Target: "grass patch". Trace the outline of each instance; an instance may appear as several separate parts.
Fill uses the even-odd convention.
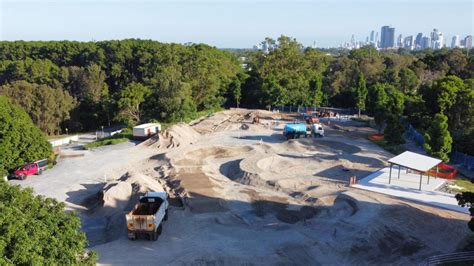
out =
[[[103,146],[119,144],[130,140],[127,138],[106,138],[90,143],[89,143],[83,146],[87,149],[91,149]]]
[[[121,133],[116,134],[113,136],[105,138],[89,143],[85,145],[84,146],[85,149],[91,149],[103,146],[113,145],[121,143],[126,142],[132,139],[133,137],[132,129],[130,128],[124,128]]]
[[[406,151],[406,149],[401,145],[394,145],[390,144],[385,140],[369,140],[373,143],[386,150],[395,155],[398,155]]]
[[[474,192],[474,183],[473,183],[469,180],[462,178],[458,178],[453,181],[454,185],[458,185],[456,186],[462,187],[462,189],[458,189],[452,188],[450,189],[456,192]]]

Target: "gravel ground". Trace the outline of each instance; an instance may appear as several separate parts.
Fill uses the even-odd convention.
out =
[[[34,188],[35,193],[65,201],[71,209],[80,210],[84,229],[88,235],[90,247],[99,253],[99,264],[131,265],[289,265],[346,264],[418,264],[429,256],[456,250],[468,234],[466,223],[470,216],[405,201],[379,194],[347,187],[347,178],[353,175],[360,177],[383,166],[390,155],[364,138],[374,130],[349,121],[340,122],[334,121],[326,129],[326,138],[304,139],[287,141],[281,136],[282,120],[296,118],[259,110],[263,125],[249,124],[255,112],[240,109],[222,112],[214,116],[194,122],[192,127],[180,125],[170,129],[169,136],[152,143],[136,146],[130,142],[85,152],[85,156],[61,160],[55,168],[23,181],[11,182]],[[106,177],[109,187],[113,180],[124,182],[139,174],[164,185],[167,190],[186,199],[186,210],[171,207],[170,218],[164,225],[162,234],[156,242],[144,240],[131,241],[127,239],[123,215],[135,198],[129,195],[129,201],[120,191],[130,192],[125,186],[114,195],[107,194],[105,203],[100,193],[104,187]],[[110,204],[110,198],[124,200],[119,204]],[[242,130],[242,124],[246,124],[248,129]],[[204,134],[199,135],[194,129]]]

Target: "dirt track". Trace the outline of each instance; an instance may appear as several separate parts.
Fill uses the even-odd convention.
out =
[[[190,264],[194,265],[277,264],[345,264],[418,263],[429,256],[456,250],[467,231],[467,215],[407,202],[382,195],[346,187],[348,178],[354,175],[360,178],[384,166],[386,159],[391,155],[364,139],[371,130],[353,122],[333,122],[325,128],[327,137],[314,139],[310,138],[286,141],[281,134],[285,119],[291,120],[296,117],[258,111],[262,119],[260,126],[249,123],[256,111],[235,110],[222,112],[187,125],[174,126],[157,140],[151,140],[123,152],[122,156],[133,154],[133,162],[115,176],[115,180],[106,184],[95,183],[100,189],[78,192],[85,200],[78,204],[89,210],[81,215],[93,249],[98,251],[101,264]],[[161,186],[172,194],[185,198],[186,210],[173,209],[160,237],[157,242],[127,240],[123,215],[140,193]],[[29,184],[34,187],[39,180]]]

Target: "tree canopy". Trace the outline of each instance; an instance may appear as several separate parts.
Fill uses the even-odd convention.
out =
[[[52,199],[39,196],[33,196],[31,189],[22,189],[18,186],[12,186],[1,180],[0,185],[0,227],[0,264],[5,265],[76,265],[80,264],[89,265],[95,264],[96,255],[85,251],[86,241],[85,233],[81,232],[80,219],[72,212],[64,212],[65,204]]]
[[[52,153],[52,149],[50,144],[46,139],[43,133],[34,125],[26,112],[22,109],[11,102],[11,100],[3,96],[0,96],[0,176],[5,175],[8,171],[13,169],[26,163],[41,159],[48,158]]]

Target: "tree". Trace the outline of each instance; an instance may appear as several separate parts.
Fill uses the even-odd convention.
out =
[[[120,110],[120,114],[121,120],[129,125],[134,125],[141,121],[142,106],[141,106],[145,99],[151,92],[149,88],[139,83],[132,82],[120,92],[120,97],[118,101],[118,106]]]
[[[315,77],[310,83],[310,88],[311,96],[310,94],[311,100],[311,105],[316,107],[320,107],[323,100],[322,80],[322,76],[319,74],[315,76]]]
[[[370,100],[375,123],[376,123],[379,133],[382,132],[383,127],[384,127],[387,115],[386,108],[388,101],[388,96],[385,90],[385,86],[387,86],[383,84],[377,83],[371,87]]]
[[[15,105],[6,97],[0,95],[0,163],[0,176],[7,174],[7,172],[26,163],[41,159],[48,158],[52,153],[52,149],[50,144],[46,139],[42,132],[36,127],[35,127],[27,113],[19,107]]]
[[[5,265],[76,265],[80,264],[91,265],[95,264],[96,257],[95,253],[87,253],[85,249],[87,241],[84,233],[80,231],[81,227],[79,218],[72,212],[64,212],[65,204],[52,199],[39,196],[33,196],[32,189],[22,189],[18,186],[12,186],[1,180],[0,185],[0,225],[0,264]]]
[[[20,106],[29,114],[35,125],[39,127],[42,131],[50,135],[60,131],[60,125],[68,119],[70,118],[70,113],[76,103],[73,97],[69,95],[69,93],[59,88],[55,89],[51,88],[46,85],[42,85],[32,84],[25,81],[19,81],[0,87],[0,95],[8,96],[14,103]]]
[[[384,137],[387,142],[394,145],[399,145],[405,143],[405,141],[403,137],[404,129],[403,125],[400,120],[401,118],[395,115],[389,115],[386,120],[387,125],[384,131]]]
[[[418,77],[416,76],[415,72],[408,68],[402,68],[400,71],[399,76],[400,80],[399,83],[400,89],[403,93],[408,94],[414,94],[416,91],[418,87],[419,83]]]
[[[457,200],[459,205],[463,207],[469,207],[469,210],[471,218],[468,224],[469,229],[474,232],[474,193],[472,192],[461,192],[463,193],[459,193],[455,196]]]
[[[355,89],[356,107],[358,110],[358,114],[359,118],[361,114],[361,110],[365,110],[367,94],[368,94],[368,90],[367,90],[365,78],[363,73],[361,72],[359,75],[357,85]]]
[[[385,138],[390,144],[397,145],[403,144],[405,142],[403,138],[404,128],[401,122],[402,117],[404,108],[404,95],[399,91],[392,86],[388,86],[385,88],[388,98],[388,100],[385,106],[385,118],[387,125],[386,129],[384,130],[384,134]]]
[[[153,88],[148,101],[144,104],[147,111],[147,117],[150,119],[156,117],[165,122],[173,122],[180,121],[193,116],[196,112],[196,106],[192,96],[192,92],[190,84],[181,81],[181,74],[177,65],[173,65],[162,69],[161,73],[158,78],[158,82],[155,88]]]
[[[452,138],[448,129],[448,119],[446,115],[440,113],[435,115],[434,119],[432,120],[431,125],[428,129],[424,136],[425,140],[424,148],[431,155],[441,159],[446,162],[450,160],[448,156],[451,151],[452,145]]]
[[[423,92],[423,98],[430,109],[431,114],[441,113],[448,114],[448,110],[455,104],[457,92],[464,87],[464,82],[459,78],[455,76],[448,76],[438,80],[437,79],[431,87],[427,87]]]

